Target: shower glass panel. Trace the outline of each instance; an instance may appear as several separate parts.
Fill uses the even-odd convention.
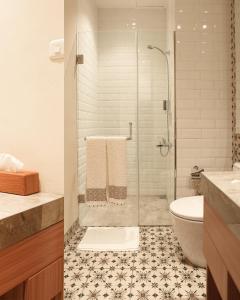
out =
[[[137,35],[135,31],[99,31],[97,32],[89,32],[79,33],[78,40],[78,54],[84,54],[84,64],[78,66],[78,135],[79,139],[78,143],[79,187],[79,194],[84,196],[86,187],[86,145],[85,136],[124,136],[128,137],[130,133],[129,123],[132,122],[132,139],[127,141],[128,179],[127,178],[128,197],[124,205],[118,205],[110,204],[98,207],[91,207],[91,203],[84,202],[80,203],[80,225],[85,226],[138,226],[138,172],[137,149],[137,71],[136,39]]]
[[[167,192],[167,159],[168,151],[167,147],[159,147],[163,140],[168,141],[168,122],[167,117],[169,104],[168,99],[168,71],[166,59],[162,53],[156,49],[150,49],[149,45],[155,46],[165,51],[167,50],[167,38],[166,31],[140,31],[138,34],[138,90],[138,123],[139,141],[138,145],[139,149],[139,223],[142,225],[166,225],[170,224],[168,209]]]

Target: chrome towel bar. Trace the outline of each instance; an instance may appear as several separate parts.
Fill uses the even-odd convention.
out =
[[[133,139],[132,136],[132,131],[133,123],[131,122],[129,122],[129,136],[125,139],[129,141]],[[87,140],[87,137],[84,137],[84,140]]]

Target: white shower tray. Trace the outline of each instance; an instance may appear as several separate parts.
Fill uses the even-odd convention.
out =
[[[90,251],[139,251],[139,227],[88,227],[88,228],[83,238],[79,244],[78,247],[79,250]]]

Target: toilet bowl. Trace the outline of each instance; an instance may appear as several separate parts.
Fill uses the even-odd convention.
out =
[[[201,267],[205,267],[206,263],[205,258],[203,254],[203,196],[192,196],[178,199],[174,201],[170,204],[170,212],[173,224],[173,228],[185,256],[193,265]]]

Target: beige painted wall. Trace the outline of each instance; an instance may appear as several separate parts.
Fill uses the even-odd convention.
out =
[[[76,0],[66,0],[65,3],[65,75],[65,233],[70,228],[73,223],[78,217],[77,187],[77,152],[76,117],[77,113],[76,94],[76,68],[75,64],[76,56],[76,46],[77,6]]]
[[[48,44],[51,39],[63,38],[63,0],[20,0],[1,0],[0,5],[0,34],[1,38],[0,61],[0,152],[8,152],[13,154],[23,161],[26,169],[39,171],[42,191],[63,193],[64,187],[64,146],[64,135],[63,128],[64,124],[63,63],[53,63],[48,56]]]

